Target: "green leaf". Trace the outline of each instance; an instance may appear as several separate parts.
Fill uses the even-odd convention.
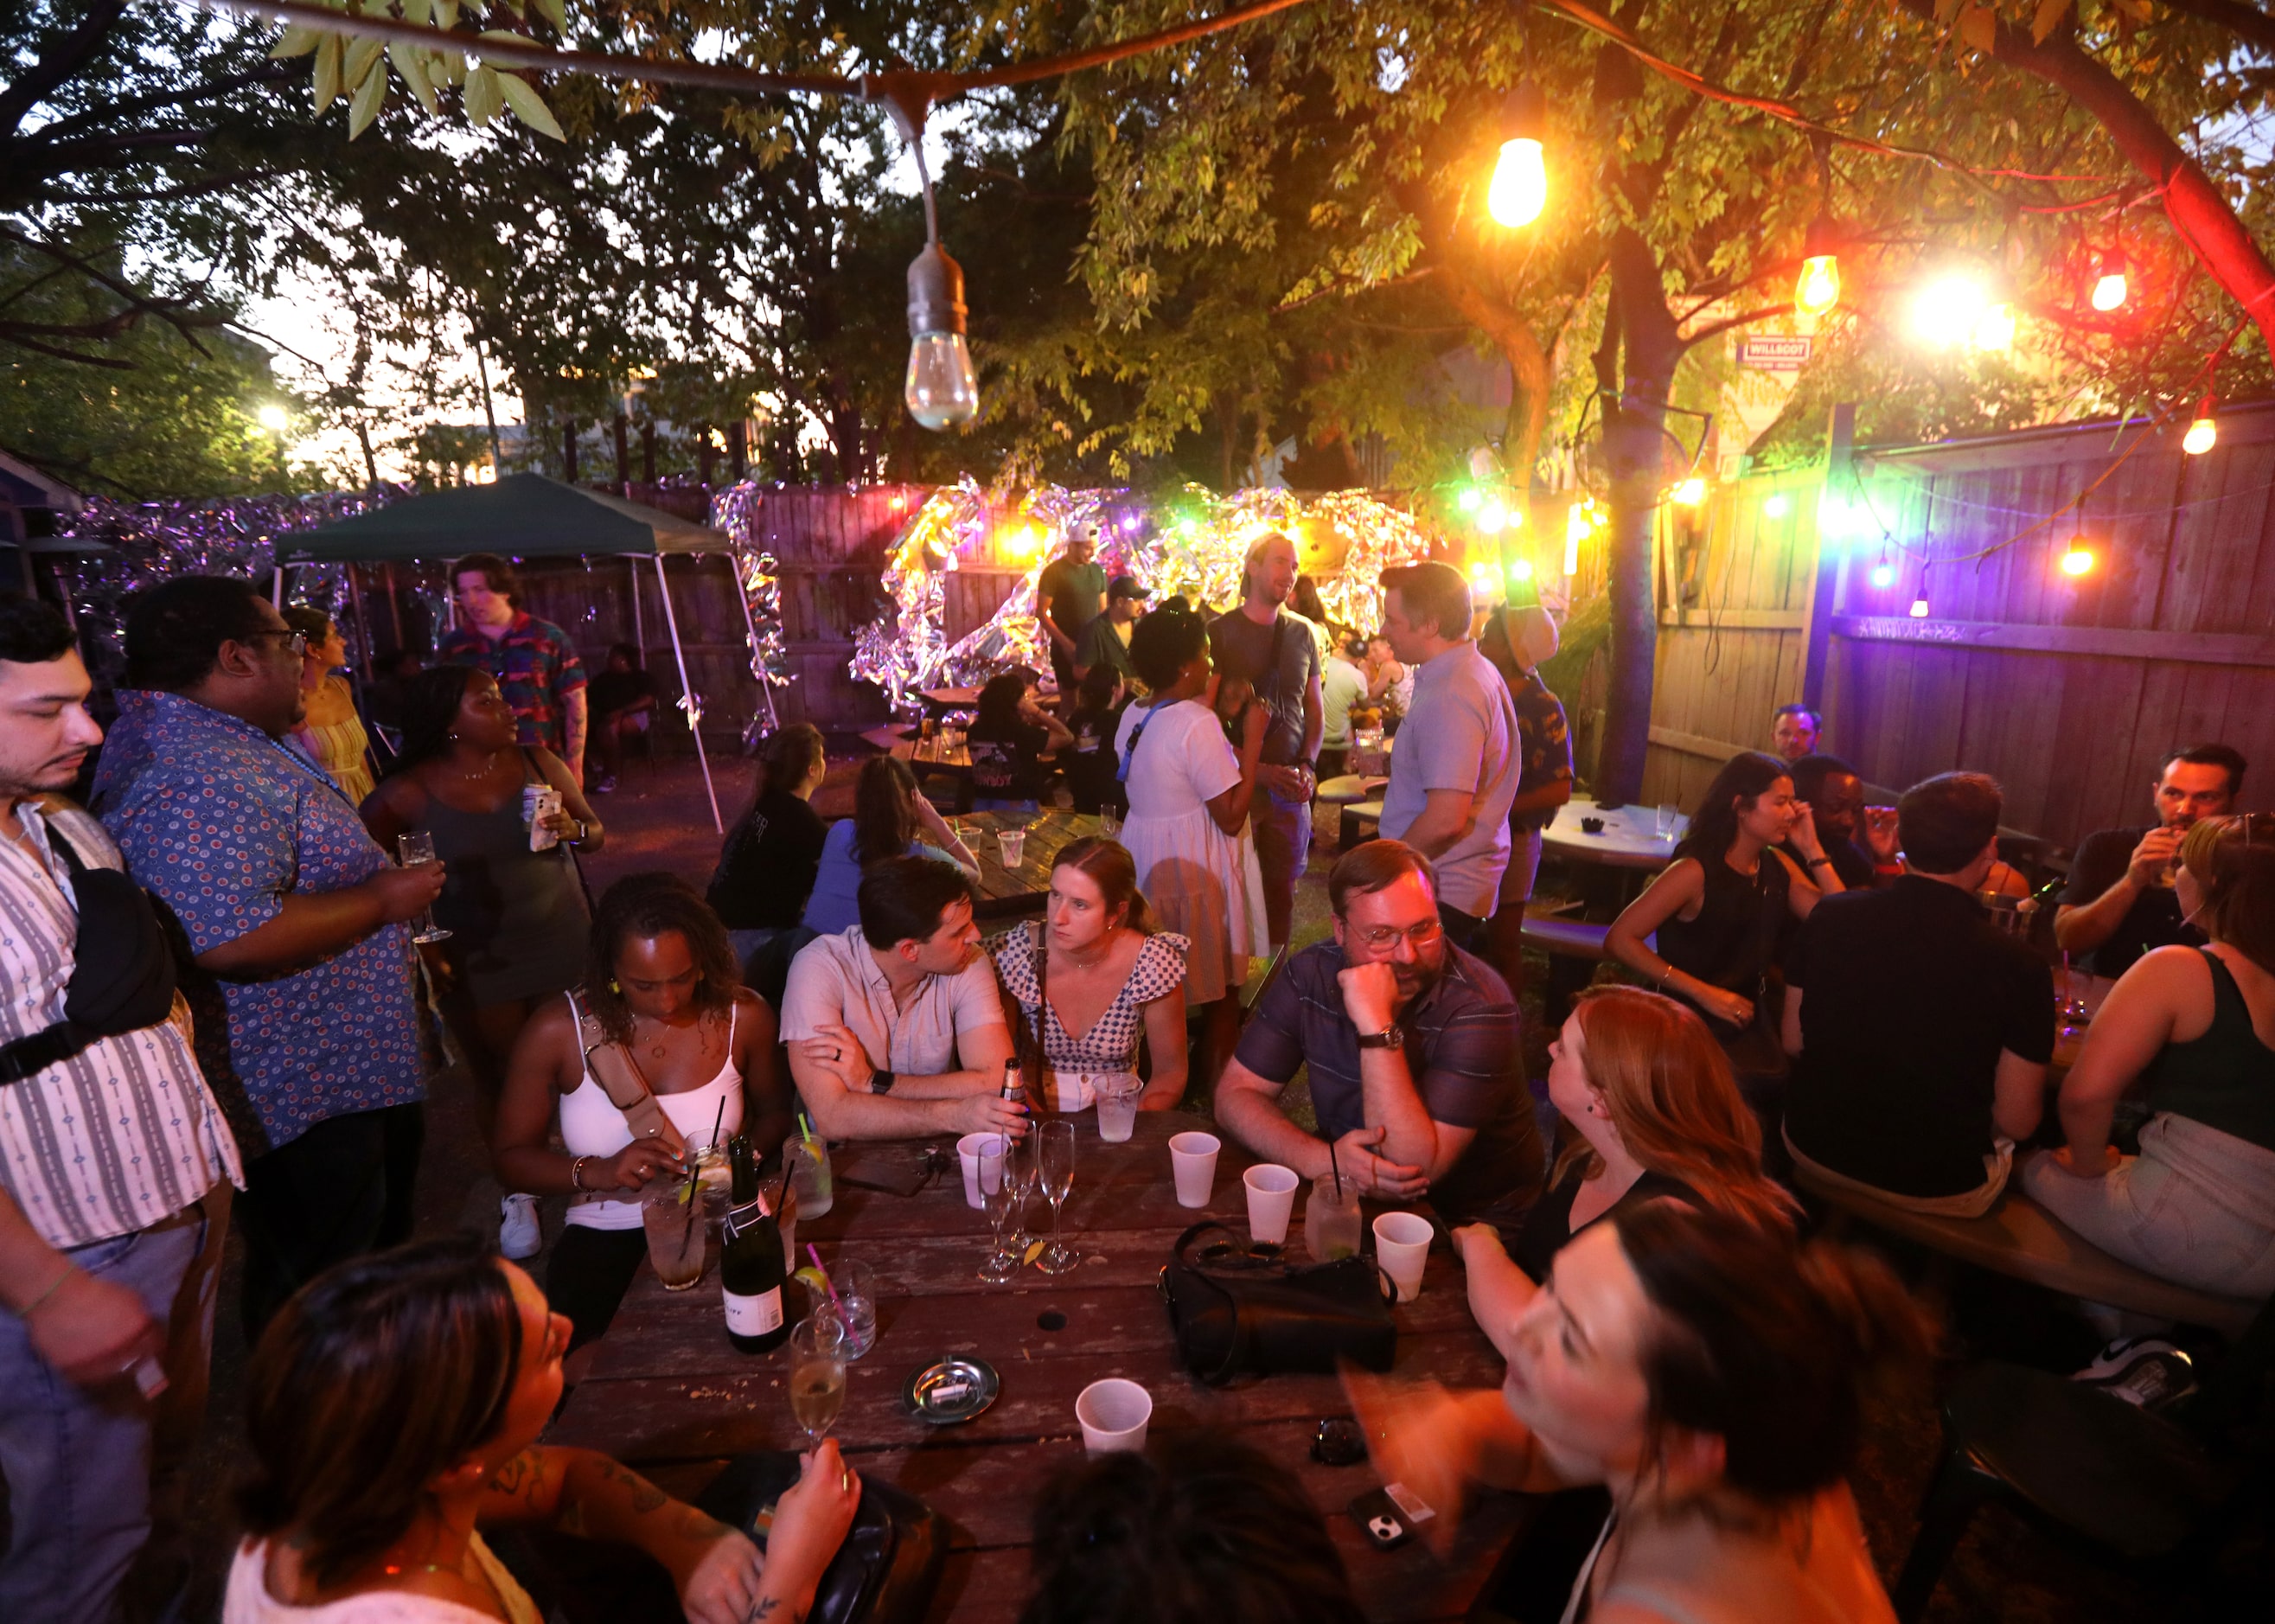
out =
[[[383,53],[383,46],[379,41],[367,38],[356,38],[348,42],[341,81],[343,89],[359,89],[365,83],[374,66],[379,63]]]
[[[560,32],[566,34],[566,15],[564,0],[534,0],[537,9]]]
[[[2071,6],[2072,0],[2039,0],[2031,25],[2033,42],[2042,43],[2060,23]]]
[[[402,0],[401,11],[404,20],[424,26],[431,24],[433,9],[433,0]]]
[[[389,78],[384,66],[374,55],[371,70],[359,85],[351,105],[350,136],[351,141],[374,122],[384,107]]]
[[[468,118],[477,127],[486,126],[503,109],[498,72],[486,65],[477,64],[465,70],[464,100]]]
[[[315,114],[321,117],[339,94],[344,41],[340,34],[331,34],[323,36],[316,49],[313,87]]]
[[[439,112],[438,101],[427,72],[426,59],[428,54],[424,48],[404,41],[389,42],[388,52],[389,57],[421,107],[431,116]]]
[[[556,140],[565,140],[565,136],[540,94],[525,80],[512,74],[499,74],[497,83],[506,104],[518,119],[535,132]]]
[[[429,72],[430,80],[438,86],[444,85],[463,86],[468,64],[465,53],[455,50],[438,49],[430,52],[431,64]]]
[[[436,26],[447,31],[455,28],[459,19],[459,11],[457,0],[433,0],[434,16]]]
[[[317,29],[303,25],[294,24],[287,26],[268,54],[272,59],[286,59],[309,54],[315,50],[323,36]]]

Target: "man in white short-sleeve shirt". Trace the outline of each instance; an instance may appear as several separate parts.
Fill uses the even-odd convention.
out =
[[[1379,829],[1383,837],[1402,841],[1432,859],[1436,870],[1440,917],[1456,945],[1473,951],[1480,923],[1492,913],[1509,855],[1508,815],[1521,774],[1517,720],[1506,684],[1470,638],[1471,608],[1467,581],[1451,565],[1430,562],[1384,572],[1385,629],[1397,659],[1416,671],[1414,699],[1397,736]]]
[[[870,865],[858,891],[860,925],[808,943],[790,965],[781,1015],[781,1035],[801,1098],[823,1138],[874,1140],[977,1131],[1023,1133],[1024,1107],[1000,1098],[1002,1067],[1014,1052],[991,963],[980,948],[969,883],[958,868],[920,857],[899,857]]]

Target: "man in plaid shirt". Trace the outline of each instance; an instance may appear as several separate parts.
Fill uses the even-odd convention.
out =
[[[451,578],[461,624],[440,639],[438,661],[477,666],[492,676],[519,722],[520,744],[554,750],[582,783],[588,717],[586,673],[565,630],[519,609],[520,585],[510,563],[495,555],[477,553],[458,559]]]

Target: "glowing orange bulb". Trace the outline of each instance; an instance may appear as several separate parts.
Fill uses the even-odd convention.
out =
[[[2098,276],[2092,292],[2090,302],[2095,310],[2105,313],[2113,311],[2124,305],[2128,296],[2128,278],[2120,272],[2112,272]]]
[[[1805,315],[1820,315],[1839,304],[1840,284],[1837,257],[1831,254],[1811,256],[1805,261],[1796,283],[1795,300],[1796,310]]]
[[[2207,408],[2191,424],[2184,434],[2181,444],[2185,453],[2193,456],[2200,456],[2212,449],[2217,442],[2217,426]]]
[[[2083,577],[2093,570],[2097,562],[2094,553],[2082,546],[2074,546],[2062,555],[2059,561],[2059,566],[2062,572],[2073,578]]]

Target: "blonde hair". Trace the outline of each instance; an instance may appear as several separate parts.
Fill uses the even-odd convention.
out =
[[[1759,1124],[1740,1093],[1727,1058],[1697,1015],[1673,998],[1629,986],[1607,986],[1587,989],[1576,996],[1574,1010],[1583,1033],[1588,1083],[1601,1094],[1625,1149],[1645,1170],[1682,1182],[1711,1208],[1758,1225],[1791,1231],[1796,1210],[1791,1198],[1761,1173]],[[1550,1182],[1560,1184],[1576,1166],[1591,1179],[1602,1171],[1601,1157],[1577,1137],[1557,1158]]]
[[[2275,814],[2256,812],[2201,819],[2188,830],[2180,847],[2180,858],[2203,893],[2197,920],[2211,938],[2235,948],[2261,968],[2275,974]]]

